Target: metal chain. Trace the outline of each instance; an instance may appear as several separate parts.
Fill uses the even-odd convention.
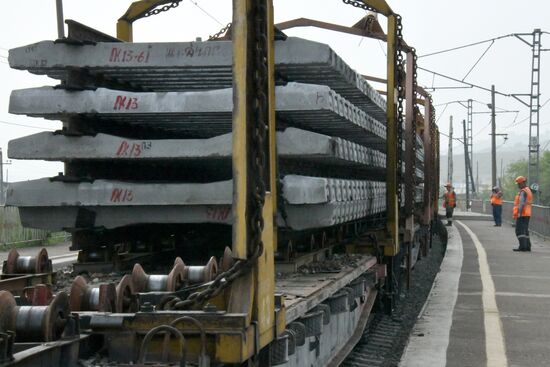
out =
[[[342,0],[344,4],[347,4],[357,8],[360,8],[365,10],[368,11],[376,12],[376,9],[368,5],[361,1],[351,0]]]
[[[405,96],[404,79],[404,62],[403,55],[401,51],[403,47],[402,26],[401,16],[396,14],[396,38],[397,42],[396,53],[396,60],[397,68],[396,72],[397,80],[397,124],[398,146],[397,148],[398,152],[397,156],[398,158],[398,183],[397,187],[398,203],[398,209],[401,213],[402,199],[402,186],[404,182],[403,165],[403,149],[404,135],[403,122],[404,124],[403,115],[403,101]]]
[[[437,173],[437,168],[433,169],[438,166],[433,162],[436,162],[436,148],[439,149],[439,140],[437,140],[437,148],[436,145],[436,139],[439,139],[436,135],[436,127],[435,108],[433,105],[433,100],[431,95],[429,95],[430,107],[430,127],[431,145],[432,167],[429,168],[432,173],[432,177],[430,179],[432,183],[432,203],[436,203],[438,199],[438,190],[433,186],[438,185],[438,180],[436,179]]]
[[[158,306],[162,309],[186,309],[192,306],[202,305],[212,298],[218,295],[231,285],[234,280],[249,272],[263,252],[264,246],[261,236],[264,227],[263,208],[265,202],[266,184],[265,170],[266,158],[266,140],[268,125],[268,99],[267,95],[268,79],[267,53],[268,47],[267,24],[267,7],[264,1],[256,7],[257,12],[253,18],[255,22],[255,33],[256,37],[254,48],[256,57],[254,61],[255,70],[253,83],[255,88],[254,94],[254,115],[251,120],[254,124],[251,130],[251,153],[248,157],[249,173],[252,177],[251,200],[249,207],[249,217],[248,230],[249,234],[248,255],[247,260],[237,260],[230,269],[218,275],[208,286],[205,290],[193,293],[184,300],[174,296],[165,298]]]
[[[175,8],[179,6],[179,3],[183,0],[175,0],[170,4],[164,5],[164,6],[153,9],[149,11],[144,14],[144,17],[148,17],[153,15],[157,15],[162,12],[165,12],[171,9]]]
[[[417,184],[416,165],[417,143],[417,131],[416,110],[417,82],[417,58],[416,49],[412,47],[411,52],[413,59],[413,86],[412,101],[406,103],[412,103],[413,107],[412,126],[413,139],[412,152],[413,159],[412,160],[412,167],[413,183],[414,191],[412,194],[412,203],[413,213],[415,208],[416,200],[416,190]]]
[[[231,28],[232,24],[230,21],[225,27],[221,28],[218,32],[213,35],[209,36],[209,41],[216,40],[220,39],[222,35],[223,35]]]

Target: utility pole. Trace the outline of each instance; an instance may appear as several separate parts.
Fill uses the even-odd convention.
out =
[[[529,141],[528,150],[529,154],[528,169],[528,183],[534,187],[538,186],[540,163],[539,124],[540,98],[540,67],[541,51],[549,51],[547,50],[541,50],[541,41],[542,33],[541,29],[534,29],[532,33],[522,33],[514,34],[514,36],[526,44],[531,48],[532,52],[531,85],[530,94],[513,94],[512,96],[524,105],[529,108]],[[534,191],[534,198],[536,204],[539,200],[539,195]],[[521,96],[525,96],[529,97],[529,103],[527,103],[520,98]],[[532,37],[531,43],[523,37]]]
[[[4,192],[3,173],[3,155],[1,147],[0,149],[0,205],[3,205],[4,203]]]
[[[5,201],[4,181],[3,176],[3,165],[10,165],[11,163],[10,161],[4,162],[3,159],[3,153],[1,147],[0,149],[0,205],[4,205]]]
[[[63,8],[63,4],[62,0],[56,0],[56,6],[57,22],[58,38],[61,39],[65,37],[64,30],[64,23]]]
[[[450,116],[449,138],[448,149],[448,169],[447,182],[451,183],[452,185],[453,179],[453,124],[452,126],[453,120],[453,116]]]
[[[476,186],[478,189],[478,191],[480,186],[479,179],[479,163],[480,162],[476,161]]]
[[[470,167],[472,170],[473,160],[473,100],[468,98],[467,103],[467,119],[466,132],[468,148]],[[471,184],[472,195],[474,198],[477,197],[476,192],[476,185],[474,185],[473,174],[470,174],[472,185]]]
[[[470,208],[470,165],[468,147],[468,141],[466,120],[463,120],[463,128],[464,150],[465,163],[466,193],[466,210],[468,211]]]
[[[495,101],[495,87],[496,86],[492,85],[491,90],[491,150],[492,172],[492,179],[491,183],[492,187],[496,186],[497,182],[497,178],[496,153],[496,124]]]
[[[502,188],[503,172],[503,158],[501,158],[500,167],[500,174],[498,186],[501,188]]]
[[[539,168],[539,151],[540,147],[539,142],[539,121],[540,99],[540,65],[541,43],[541,37],[542,33],[540,29],[535,29],[533,33],[532,54],[532,75],[531,82],[529,132],[529,154],[528,177],[528,183],[534,187],[538,186],[540,173]],[[535,193],[535,202],[539,203],[539,197],[538,193]]]

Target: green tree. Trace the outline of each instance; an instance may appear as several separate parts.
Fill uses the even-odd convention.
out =
[[[507,169],[505,177],[503,177],[502,188],[505,200],[513,200],[518,190],[514,179],[519,176],[523,176],[527,177],[528,165],[527,160],[523,159],[510,164]],[[549,206],[550,204],[550,151],[545,151],[540,158],[540,175],[538,185],[539,183],[539,204]]]
[[[527,160],[523,159],[512,163],[507,167],[505,177],[503,177],[502,188],[503,193],[505,200],[513,200],[518,190],[517,185],[515,182],[515,178],[519,176],[523,176],[527,177],[528,165]]]

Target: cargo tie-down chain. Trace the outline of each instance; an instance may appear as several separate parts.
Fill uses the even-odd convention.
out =
[[[265,181],[266,147],[265,143],[268,127],[268,101],[267,94],[268,76],[267,53],[268,47],[267,24],[267,8],[264,1],[256,7],[257,13],[253,18],[255,22],[255,57],[254,64],[255,70],[253,83],[255,88],[253,105],[255,109],[252,120],[254,124],[251,133],[251,154],[247,156],[249,167],[249,176],[252,176],[252,182],[250,212],[248,226],[249,239],[248,256],[247,260],[237,260],[227,271],[220,274],[202,291],[193,293],[184,300],[174,296],[166,297],[158,307],[162,309],[176,309],[180,310],[187,309],[192,306],[202,306],[210,299],[215,297],[225,290],[236,279],[249,272],[263,253],[264,245],[261,237],[264,226],[263,209],[265,201],[266,185]]]
[[[147,17],[154,15],[158,15],[159,13],[168,11],[179,6],[179,3],[183,0],[175,0],[170,4],[168,4],[161,7],[158,7],[147,12],[142,16]]]

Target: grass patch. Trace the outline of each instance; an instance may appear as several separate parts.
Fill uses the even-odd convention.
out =
[[[54,246],[65,242],[70,240],[70,234],[63,232],[56,232],[47,235],[46,239],[34,239],[0,244],[0,250],[6,251],[15,248],[41,247]]]

